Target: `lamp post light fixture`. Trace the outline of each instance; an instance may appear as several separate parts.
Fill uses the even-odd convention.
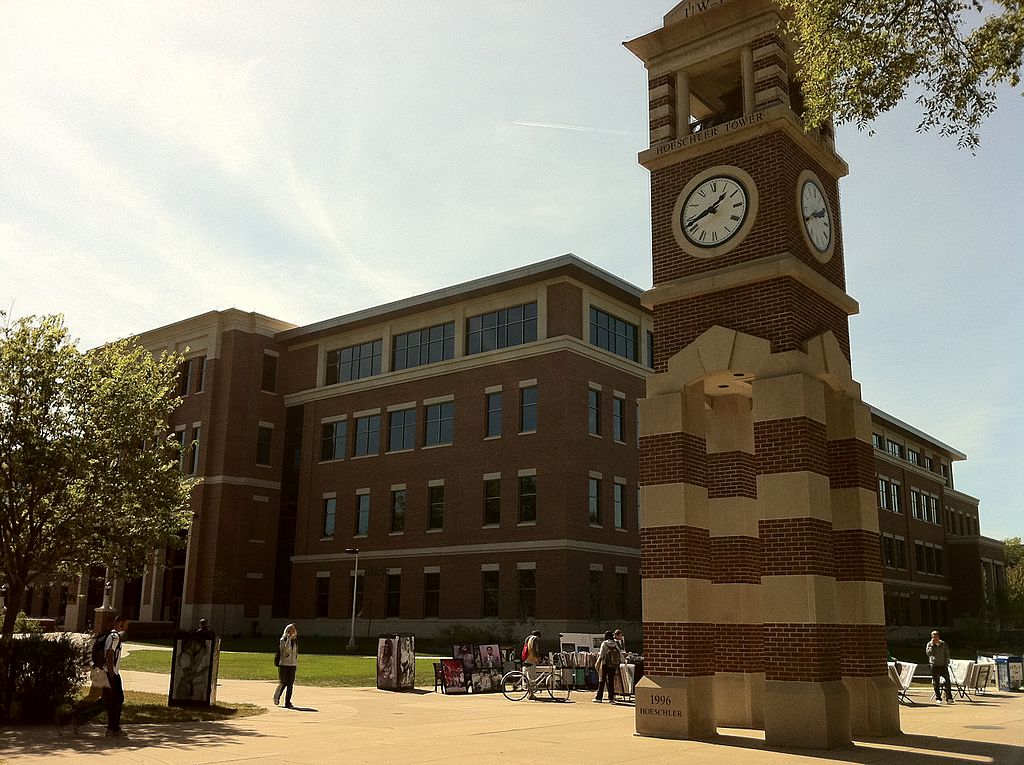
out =
[[[356,603],[358,587],[358,576],[359,572],[358,567],[359,548],[347,548],[343,551],[347,554],[355,555],[355,561],[353,571],[353,591],[351,616],[350,637],[347,646],[347,650],[354,650],[355,646],[355,631]]]

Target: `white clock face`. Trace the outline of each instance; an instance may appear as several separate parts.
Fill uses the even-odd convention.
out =
[[[804,226],[809,239],[815,248],[821,253],[827,252],[832,242],[832,223],[828,205],[821,187],[813,180],[806,180],[803,184],[800,196],[800,208]]]
[[[748,213],[748,194],[742,183],[730,176],[716,176],[707,179],[694,188],[685,199],[680,212],[679,226],[687,240],[697,247],[708,248],[718,247],[736,235],[743,225]]]

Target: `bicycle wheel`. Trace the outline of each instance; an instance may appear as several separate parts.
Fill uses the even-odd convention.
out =
[[[511,671],[502,677],[501,685],[503,695],[508,699],[512,701],[519,701],[525,699],[528,693],[528,688],[527,681],[522,672],[516,671]]]
[[[570,688],[564,681],[559,670],[555,670],[548,681],[547,686],[548,693],[553,700],[558,701],[567,701],[570,694]]]

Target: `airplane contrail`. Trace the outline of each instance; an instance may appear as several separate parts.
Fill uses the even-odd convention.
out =
[[[593,132],[612,135],[627,136],[632,136],[636,134],[631,131],[624,131],[593,127],[569,125],[526,121],[513,121],[513,125],[532,127],[548,128],[566,130],[581,132]]]

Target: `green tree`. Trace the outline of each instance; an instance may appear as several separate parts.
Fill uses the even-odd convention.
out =
[[[1020,537],[1012,537],[1004,540],[1006,570],[1005,568],[1006,589],[1002,595],[1009,620],[1020,626],[1024,626],[1024,545]]]
[[[195,480],[180,476],[178,443],[167,434],[167,419],[179,402],[173,391],[179,357],[167,353],[157,358],[128,338],[87,352],[78,351],[60,316],[28,317],[15,320],[0,313],[0,582],[7,585],[7,607],[0,633],[10,636],[28,584],[78,577],[83,567],[95,563],[107,565],[117,574],[132,575],[141,572],[147,555],[156,547],[177,543],[190,520],[189,499]]]
[[[814,127],[831,118],[838,123],[854,122],[861,128],[899,103],[911,87],[920,93],[916,99],[924,112],[918,130],[939,129],[942,135],[957,137],[959,147],[977,148],[979,127],[996,107],[995,87],[1002,84],[1018,87],[1024,55],[1024,0],[997,0],[987,3],[971,0],[779,0],[780,5],[793,11],[791,30],[797,42],[796,58],[802,83],[807,124]]]
[[[1005,562],[1007,569],[1011,569],[1024,565],[1024,545],[1020,537],[1012,537],[1004,540]]]

